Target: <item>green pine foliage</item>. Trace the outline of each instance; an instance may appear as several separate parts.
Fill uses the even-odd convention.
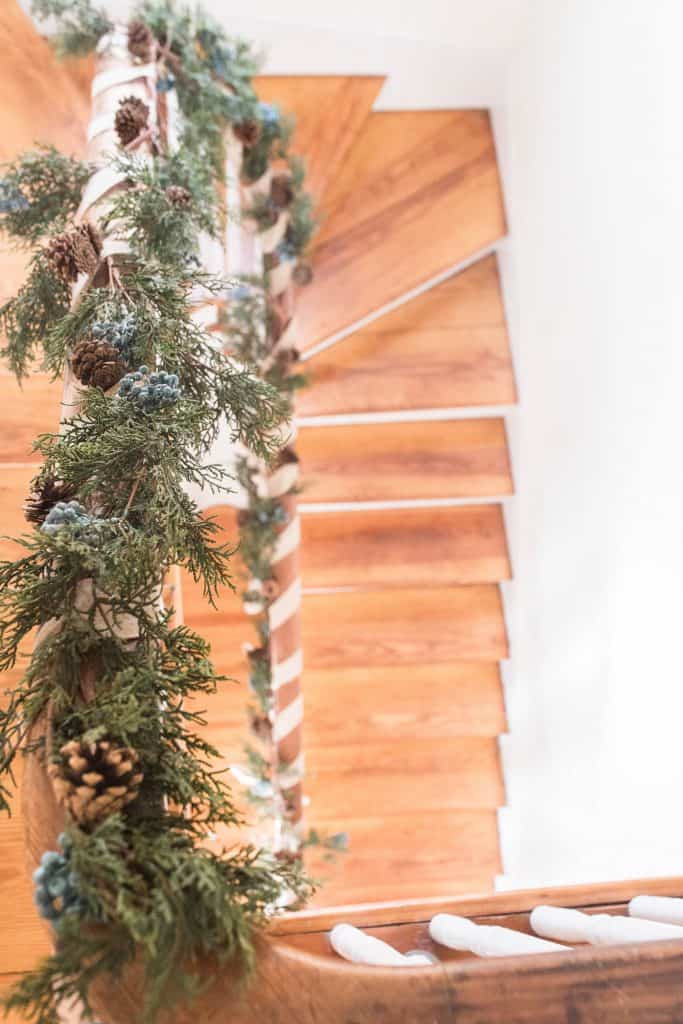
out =
[[[166,69],[164,81],[176,88],[180,107],[186,121],[182,142],[201,156],[202,163],[212,169],[217,178],[224,179],[223,129],[227,122],[238,122],[256,115],[258,103],[251,81],[258,68],[258,63],[245,41],[227,39],[222,28],[201,10],[174,4],[171,0],[144,0],[135,8],[135,16],[147,24],[162,47]]]
[[[313,204],[310,195],[304,192],[299,192],[292,204],[289,221],[285,238],[288,249],[296,256],[303,254],[309,245],[317,226],[313,210]]]
[[[174,379],[172,400],[155,404],[85,387],[63,433],[42,435],[34,444],[43,459],[34,487],[57,480],[74,494],[87,512],[23,536],[21,557],[0,563],[0,670],[14,666],[32,630],[43,628],[20,683],[0,714],[0,807],[9,808],[15,758],[21,751],[49,759],[49,750],[31,728],[49,712],[54,750],[70,740],[89,743],[104,740],[135,749],[143,776],[139,794],[124,810],[89,825],[68,820],[66,831],[71,867],[87,914],[66,913],[57,921],[56,952],[16,986],[7,1003],[36,1024],[55,1024],[58,1002],[77,995],[90,1013],[90,986],[103,975],[117,976],[135,957],[146,973],[145,1003],[139,1019],[152,1023],[159,1010],[191,996],[206,982],[199,967],[204,957],[219,965],[236,958],[247,967],[253,958],[253,936],[286,891],[305,901],[311,888],[298,863],[248,846],[225,851],[208,844],[217,827],[240,825],[230,789],[213,764],[218,753],[200,735],[206,720],[195,700],[231,683],[215,673],[207,643],[186,627],[172,626],[172,610],[160,611],[160,593],[169,566],[179,564],[201,583],[210,602],[231,585],[231,548],[187,494],[188,484],[223,492],[233,486],[223,468],[206,464],[206,453],[226,420],[232,436],[267,464],[281,447],[299,377],[277,361],[262,369],[272,343],[264,281],[256,282],[248,303],[231,303],[229,331],[234,359],[228,359],[192,318],[191,298],[196,289],[223,296],[227,284],[199,270],[197,244],[200,232],[217,232],[223,225],[224,132],[228,124],[257,119],[261,128],[259,143],[247,156],[246,178],[258,177],[274,158],[290,162],[298,205],[304,204],[303,167],[286,154],[291,125],[276,109],[258,103],[251,80],[257,64],[248,45],[228,38],[207,16],[164,0],[144,0],[133,13],[155,33],[161,91],[176,89],[183,118],[179,149],[146,162],[128,153],[115,158],[131,186],[114,195],[108,227],[132,241],[132,254],[118,263],[105,262],[73,310],[68,289],[45,256],[45,240],[70,227],[91,169],[46,147],[10,164],[0,187],[0,216],[6,233],[34,249],[26,283],[0,310],[8,362],[20,379],[39,357],[54,377],[63,373],[76,344],[102,336],[102,324],[127,324],[121,356],[130,372],[144,366],[161,367]],[[88,53],[111,27],[107,14],[87,0],[33,0],[36,15],[57,19],[57,49],[64,54]],[[258,498],[250,462],[244,461],[238,481],[249,490],[250,506],[241,538],[243,559],[258,579],[269,573],[281,506]],[[263,709],[270,706],[270,665],[257,683]],[[257,622],[260,643],[269,644],[267,615]],[[143,372],[127,388],[149,387],[149,374]]]
[[[60,232],[78,207],[84,187],[93,170],[87,163],[59,153],[53,146],[42,146],[1,167],[0,184],[0,224],[4,233],[21,244],[34,246],[42,237]]]
[[[245,117],[241,120],[256,119],[260,128],[259,138],[255,145],[246,150],[243,160],[242,175],[247,183],[257,181],[266,171],[272,160],[287,159],[287,151],[294,129],[294,120],[283,115],[278,106],[261,103],[252,111],[252,118]]]
[[[183,256],[189,263],[196,252],[198,234],[201,230],[215,236],[218,230],[216,192],[211,168],[197,162],[195,152],[184,142],[177,151],[167,156],[160,156],[152,164],[133,154],[121,155],[114,164],[133,186],[114,195],[104,228],[120,224],[119,233],[132,241],[135,253],[145,260],[151,259],[163,264],[176,262]],[[174,187],[185,188],[192,198],[187,206],[176,205],[169,197],[167,190]]]
[[[88,0],[32,0],[31,11],[39,19],[54,18],[57,26],[55,46],[59,56],[82,56],[91,52],[101,37],[112,28],[112,24],[104,8],[97,7]]]
[[[26,376],[43,340],[51,328],[58,323],[68,311],[70,294],[67,284],[56,276],[44,254],[44,249],[38,249],[31,258],[28,277],[16,296],[5,302],[0,308],[0,327],[6,336],[7,344],[0,354],[8,360],[10,367],[19,379]]]

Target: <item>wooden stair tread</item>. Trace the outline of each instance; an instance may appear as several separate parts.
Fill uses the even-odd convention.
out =
[[[315,282],[298,296],[297,315],[305,349],[349,326],[447,269],[457,265],[502,237],[506,229],[493,138],[488,113],[478,110],[373,112],[367,119],[338,174],[325,202],[333,211],[318,236],[314,251]]]
[[[349,835],[349,851],[327,864],[314,849],[307,856],[307,863],[315,877],[322,878],[324,885],[311,902],[313,907],[396,899],[405,899],[491,890],[492,878],[500,871],[496,814],[492,809],[423,811],[406,815],[389,813],[390,796],[375,816],[364,818],[348,817],[341,820],[325,818],[314,806],[306,814],[311,825],[329,833],[345,828]]]
[[[385,81],[384,76],[305,75],[301,76],[265,75],[257,77],[254,82],[258,96],[263,101],[277,104],[285,114],[292,114],[297,121],[292,150],[306,159],[306,188],[319,203],[335,180]]]
[[[308,667],[315,668],[368,667],[408,663],[465,660],[495,661],[507,657],[507,640],[500,596],[497,586],[489,584],[428,589],[397,588],[389,593],[382,590],[305,596],[303,603],[303,644]]]
[[[315,356],[306,366],[312,383],[297,399],[297,412],[302,416],[426,409],[515,403],[516,393],[496,257],[491,255]]]
[[[47,374],[32,373],[19,385],[15,377],[9,373],[0,373],[0,406],[3,410],[0,425],[0,463],[41,462],[41,456],[32,450],[33,441],[40,433],[57,431],[59,424],[59,413],[62,394],[62,385],[60,381],[52,381]]]
[[[0,970],[22,972],[33,968],[41,957],[50,953],[50,944],[47,924],[39,918],[33,900],[33,885],[28,873],[23,820],[20,810],[19,799],[15,796],[12,802],[12,816],[3,820],[0,827],[0,905],[2,909],[2,925],[0,929]],[[17,759],[17,778],[21,777],[22,758]]]
[[[30,484],[38,469],[38,465],[31,464],[21,465],[7,464],[0,466],[0,507],[3,519],[3,535],[0,539],[0,559],[14,559],[25,554],[24,549],[11,538],[18,538],[22,533],[31,533],[32,527],[26,520],[23,511],[24,503],[30,489]]]
[[[306,742],[307,794],[310,798],[312,811],[318,806],[324,816],[341,820],[349,814],[359,817],[372,816],[380,806],[393,814],[419,814],[426,810],[474,808],[497,808],[504,803],[496,738],[487,737],[454,737],[444,740],[414,738],[410,741],[399,743],[391,739],[375,740],[370,744],[348,742],[344,731],[334,746],[318,747]]]
[[[21,973],[0,973],[0,999],[6,997],[13,985],[20,981],[21,977]],[[4,1024],[26,1024],[26,1018],[20,1015],[15,1011],[10,1012],[3,1017]]]
[[[494,582],[510,578],[510,567],[501,505],[495,504],[454,507],[318,513],[302,517],[302,579],[305,588],[356,588],[403,585],[437,586],[458,583]]]
[[[495,736],[505,731],[505,714],[499,667],[494,663],[461,661],[446,663],[425,663],[353,668],[305,669],[304,680],[306,710],[305,731],[307,747],[331,747],[340,741],[339,709],[344,707],[344,736],[349,742],[371,744],[378,740],[411,741],[417,736],[424,739],[444,740],[458,736]]]
[[[54,144],[65,153],[81,156],[84,151],[90,100],[74,82],[70,73],[58,59],[48,41],[41,36],[27,14],[22,11],[17,3],[0,4],[0,46],[3,56],[2,85],[2,110],[0,116],[0,161],[5,162],[26,151],[35,148],[37,142]],[[0,303],[12,296],[23,282],[28,261],[26,253],[13,248],[7,237],[0,237]],[[7,461],[6,455],[0,461]]]
[[[501,418],[306,427],[300,431],[297,444],[303,467],[303,502],[346,502],[495,496],[511,494],[512,484],[504,422]]]

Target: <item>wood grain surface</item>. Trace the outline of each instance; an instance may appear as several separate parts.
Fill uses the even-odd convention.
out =
[[[342,666],[364,667],[387,666],[423,660],[427,663],[466,660],[496,661],[507,657],[507,640],[499,591],[495,585],[473,585],[428,590],[404,588],[388,592],[376,591],[306,596],[303,607],[303,633],[307,662],[311,668],[330,668]]]
[[[382,800],[382,814],[374,813],[365,818],[348,815],[332,818],[319,814],[320,807],[314,802],[307,811],[307,822],[325,832],[348,830],[349,851],[329,863],[313,850],[307,857],[307,865],[312,874],[324,883],[313,899],[313,907],[326,908],[341,904],[370,902],[392,899],[398,900],[441,895],[445,893],[491,892],[493,878],[500,870],[496,814],[492,809],[444,809],[405,814],[395,807],[389,795]]]
[[[33,900],[33,887],[30,877],[24,835],[24,822],[19,799],[13,800],[11,819],[3,818],[0,822],[0,971],[22,972],[33,968],[39,959],[50,952],[47,928],[38,916]],[[21,779],[21,759],[19,759],[17,778]]]
[[[324,217],[330,213],[327,195],[368,116],[385,80],[383,76],[316,75],[300,76],[269,75],[256,77],[255,85],[259,98],[266,102],[277,104],[284,112],[295,117],[296,127],[292,142],[292,150],[306,159],[306,187],[317,203],[319,216]]]
[[[307,742],[307,791],[310,796],[312,809],[319,807],[319,814],[341,823],[349,812],[350,792],[356,788],[353,798],[353,813],[359,817],[373,817],[381,806],[384,814],[398,813],[418,817],[424,812],[448,809],[495,809],[505,801],[500,775],[497,740],[489,737],[454,736],[444,740],[415,738],[409,743],[399,743],[392,739],[377,739],[371,744],[349,742],[344,735],[335,747],[316,747]]]
[[[516,393],[496,257],[491,255],[313,357],[306,367],[312,386],[301,392],[297,407],[300,415],[315,415],[396,411],[515,403]]]
[[[405,500],[509,495],[512,490],[512,480],[503,419],[498,418],[485,419],[308,427],[299,432],[298,446],[303,468],[303,503],[325,502]]]
[[[453,662],[447,663],[423,663],[351,668],[343,666],[326,669],[307,669],[306,674],[306,747],[334,747],[339,741],[340,708],[344,709],[345,734],[356,743],[370,746],[377,740],[388,740],[409,745],[416,736],[426,740],[446,740],[464,736],[496,736],[505,731],[506,723],[499,667],[494,662]]]
[[[66,153],[82,156],[85,146],[85,133],[89,102],[64,66],[60,64],[48,42],[42,38],[15,0],[6,0],[0,6],[0,47],[3,56],[0,80],[2,87],[2,101],[0,109],[0,161],[7,161],[38,143],[53,143]],[[27,261],[25,253],[12,248],[5,238],[0,237],[0,302],[12,295],[24,280]]]
[[[302,521],[302,580],[305,588],[348,588],[359,589],[407,585],[431,587],[460,583],[495,582],[511,577],[501,505],[489,504],[457,507],[334,512],[306,515]]]
[[[38,434],[57,431],[59,424],[59,412],[62,390],[61,381],[53,381],[45,374],[33,373],[19,385],[15,377],[7,372],[0,372],[0,408],[2,412],[0,419],[0,463],[10,463],[41,462],[40,456],[31,449]]]
[[[349,326],[441,272],[455,266],[502,237],[505,232],[502,199],[490,122],[485,110],[373,112],[366,121],[336,178],[327,200],[333,212],[316,238],[314,253],[315,283],[301,292],[297,313],[305,348]]]
[[[10,989],[20,980],[21,974],[0,973],[0,1000],[5,998]],[[3,1019],[4,1024],[25,1024],[26,1018],[17,1014],[16,1011],[5,1015]]]

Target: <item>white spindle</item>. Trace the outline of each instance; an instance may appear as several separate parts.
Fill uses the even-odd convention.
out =
[[[629,904],[629,915],[634,918],[675,925],[683,926],[683,899],[679,898],[642,895],[633,898]]]
[[[429,966],[435,962],[429,954],[416,952],[404,955],[387,943],[370,935],[351,925],[340,924],[334,927],[330,933],[330,940],[332,947],[338,955],[353,963],[376,966],[399,967]]]
[[[481,957],[491,957],[552,952],[567,950],[566,946],[500,926],[479,925],[464,917],[447,914],[438,914],[431,921],[429,927],[430,936],[436,943],[455,950],[467,951]]]
[[[546,938],[572,943],[586,943],[601,945],[672,939],[683,939],[683,927],[662,923],[606,914],[589,915],[577,910],[546,906],[540,906],[531,911],[530,922],[533,930]]]

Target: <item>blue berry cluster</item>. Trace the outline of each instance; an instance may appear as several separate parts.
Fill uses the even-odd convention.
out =
[[[64,914],[74,913],[83,916],[86,911],[86,905],[79,892],[77,876],[72,872],[70,865],[70,845],[66,836],[61,834],[58,841],[64,852],[50,851],[43,854],[40,865],[33,874],[35,903],[41,916],[56,925]]]
[[[173,75],[169,74],[164,77],[158,77],[156,85],[156,90],[161,93],[169,93],[175,86],[175,79]]]
[[[295,248],[285,237],[279,244],[276,249],[277,255],[282,263],[289,262],[297,259],[297,253]]]
[[[235,284],[229,289],[228,298],[232,301],[243,301],[252,297],[253,293],[251,288],[245,284]]]
[[[42,531],[50,535],[54,535],[64,526],[84,528],[93,525],[93,518],[78,501],[73,500],[68,502],[58,501],[50,510],[41,527]]]
[[[121,381],[118,394],[120,398],[131,402],[139,409],[146,413],[152,413],[176,404],[180,396],[180,389],[177,375],[167,373],[162,370],[150,373],[149,368],[142,365],[137,371],[127,374]]]
[[[107,341],[118,350],[123,362],[129,365],[132,361],[133,348],[137,327],[135,315],[131,313],[118,320],[101,320],[94,323],[91,330],[93,338]]]
[[[280,120],[280,110],[274,105],[263,102],[259,103],[260,118],[264,125],[273,126],[277,125]]]
[[[11,183],[4,180],[0,180],[0,214],[15,213],[28,209],[30,204],[18,187]]]
[[[255,517],[258,523],[265,526],[270,525],[281,524],[287,521],[287,514],[284,508],[279,503],[275,503],[270,507],[265,505],[257,510]]]

